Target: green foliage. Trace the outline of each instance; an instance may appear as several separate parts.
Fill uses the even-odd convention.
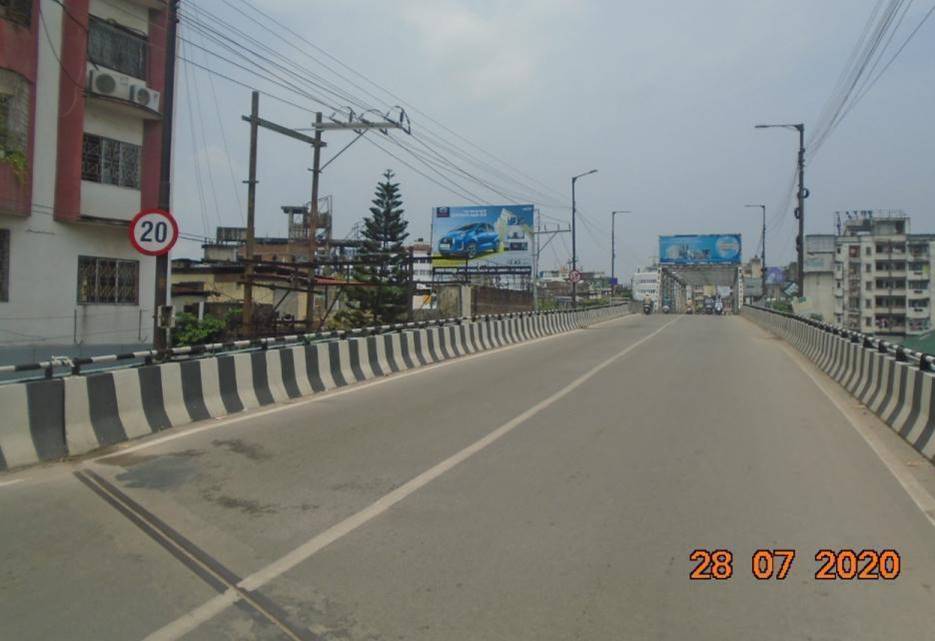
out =
[[[409,224],[403,217],[404,211],[398,183],[393,182],[394,173],[388,169],[383,175],[384,180],[377,185],[369,217],[364,219],[363,240],[359,260],[367,262],[354,270],[353,279],[370,286],[350,288],[347,295],[350,307],[338,313],[337,322],[352,327],[380,324],[394,323],[404,319],[411,303],[409,298],[407,254],[402,242],[409,236],[406,230]]]
[[[227,321],[208,316],[199,321],[195,315],[183,312],[176,315],[176,325],[172,332],[173,346],[190,346],[218,342],[222,341],[228,326]]]
[[[11,167],[14,175],[19,182],[25,182],[27,174],[27,159],[24,152],[16,150],[5,150],[0,157],[0,163],[4,163]]]
[[[792,304],[788,301],[784,300],[774,300],[769,303],[769,308],[780,312],[792,314],[793,310]]]

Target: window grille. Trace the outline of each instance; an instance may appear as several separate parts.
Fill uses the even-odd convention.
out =
[[[89,23],[88,34],[88,58],[95,64],[126,74],[135,78],[146,80],[147,46],[147,38],[130,30],[92,16]]]
[[[78,271],[78,304],[137,304],[139,284],[139,261],[83,256],[79,256]]]
[[[82,158],[82,179],[94,182],[138,189],[140,188],[140,170],[141,146],[90,134],[85,134],[84,139]]]

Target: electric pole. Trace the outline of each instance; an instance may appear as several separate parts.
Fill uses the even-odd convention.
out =
[[[805,157],[804,124],[800,124],[796,126],[799,134],[798,171],[798,208],[796,214],[798,221],[798,237],[797,241],[798,257],[798,282],[799,298],[805,298],[804,281],[804,243],[805,199],[808,195],[804,183]]]
[[[809,190],[804,187],[805,155],[805,143],[804,136],[805,126],[803,122],[797,124],[765,124],[755,125],[756,129],[779,128],[789,129],[797,131],[799,136],[799,145],[797,161],[798,184],[797,195],[797,207],[795,211],[795,216],[798,221],[798,229],[796,241],[797,253],[797,284],[799,297],[804,297],[804,242],[805,200],[809,195]]]
[[[165,86],[162,94],[163,110],[158,207],[166,211],[170,211],[171,203],[171,158],[176,57],[176,48],[179,0],[169,0],[167,7],[167,19],[165,53]],[[161,352],[169,348],[169,327],[161,328],[161,311],[168,303],[169,254],[156,256],[155,270],[153,342],[156,351]]]
[[[319,187],[321,170],[320,163],[321,158],[322,134],[321,126],[323,119],[321,112],[317,112],[315,122],[315,143],[313,147],[312,190],[309,214],[308,235],[309,261],[307,298],[306,303],[306,329],[310,333],[315,331],[314,312],[314,294],[317,263],[317,239]]]
[[[251,101],[249,166],[246,231],[244,299],[242,313],[243,332],[247,337],[252,338],[254,329],[253,302],[253,284],[255,269],[254,263],[255,237],[255,214],[258,130],[259,124],[259,91],[253,91]]]

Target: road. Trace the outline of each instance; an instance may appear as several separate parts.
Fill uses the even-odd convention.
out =
[[[0,478],[0,637],[5,639],[194,640],[233,639],[426,640],[711,639],[804,640],[935,639],[935,528],[856,427],[858,408],[782,343],[743,318],[630,316],[576,332],[448,363],[251,414],[164,433],[106,457],[34,469]],[[816,580],[816,552],[821,548],[897,549],[903,561],[894,581]],[[932,467],[872,417],[857,418],[923,488],[935,488]],[[798,553],[786,580],[759,581],[752,576],[751,555],[758,548],[792,548]],[[733,576],[725,580],[689,580],[693,549],[733,551]]]

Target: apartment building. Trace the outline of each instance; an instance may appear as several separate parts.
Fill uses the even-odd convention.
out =
[[[935,234],[910,234],[910,217],[901,212],[875,212],[863,211],[844,222],[842,233],[835,240],[834,271],[834,322],[847,328],[872,334],[895,337],[919,335],[931,331],[933,318],[932,299],[932,258],[935,253]]]
[[[161,95],[164,88],[164,60],[167,11],[163,0],[5,0],[0,3],[0,167],[0,357],[4,360],[105,350],[151,342],[155,260],[136,253],[128,240],[128,222],[140,209],[157,205],[162,132]]]

